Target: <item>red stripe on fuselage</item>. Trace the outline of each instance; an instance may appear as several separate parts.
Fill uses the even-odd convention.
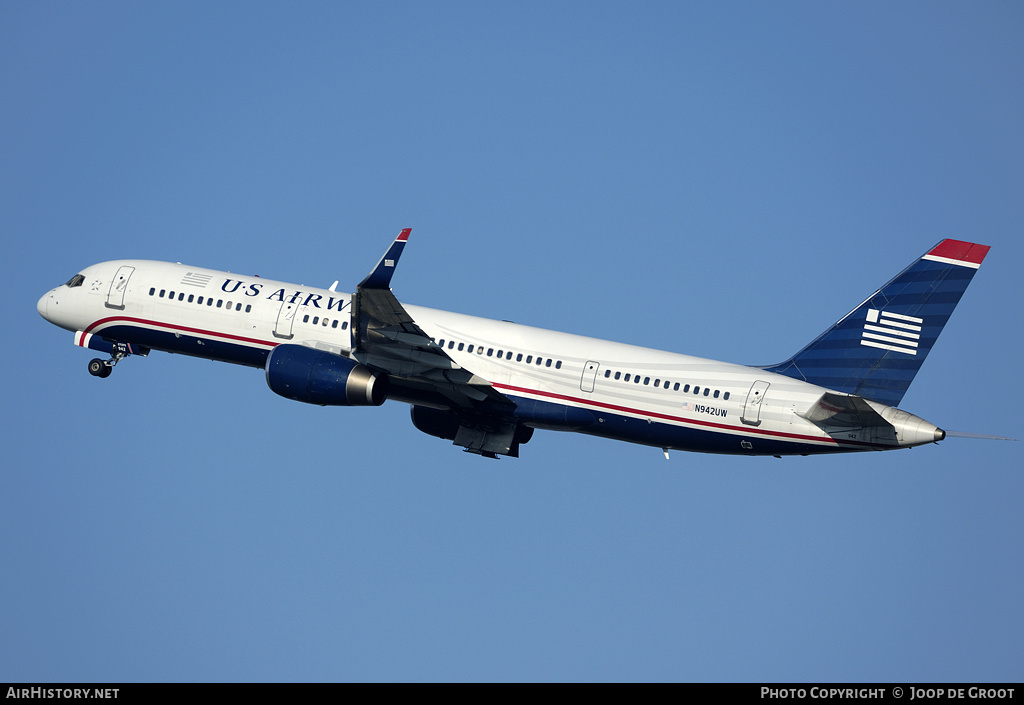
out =
[[[731,431],[739,434],[756,435],[788,439],[857,446],[896,448],[901,446],[883,446],[867,442],[822,437],[771,431],[753,428],[735,426],[696,419],[685,418],[671,415],[555,393],[502,384],[493,384],[493,388],[545,397],[574,403],[584,406],[589,406],[681,423]]]
[[[503,384],[496,383],[491,386],[497,389],[528,394],[588,406],[680,423],[730,431],[739,434],[756,435],[829,444],[894,448],[900,446],[884,446],[865,442],[771,431],[753,428],[735,426],[696,419],[692,419],[603,402],[550,392]],[[116,316],[98,320],[88,326],[83,333],[89,334],[105,325],[120,322],[140,324],[201,335],[214,337],[267,347],[277,347],[279,343],[214,331],[126,316]]]
[[[263,346],[275,347],[280,343],[272,342],[225,333],[167,323],[132,317],[116,316],[98,320],[87,327],[84,332],[89,333],[106,324],[118,322],[125,322],[156,326],[161,328],[226,339]]]

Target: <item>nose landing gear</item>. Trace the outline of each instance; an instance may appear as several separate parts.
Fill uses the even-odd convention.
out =
[[[97,377],[104,378],[108,377],[111,373],[113,369],[113,361],[105,361],[97,358],[90,361],[88,365],[88,369],[90,374]]]
[[[112,372],[115,365],[121,360],[129,356],[131,352],[128,344],[120,343],[113,344],[112,357],[108,360],[104,360],[97,358],[90,361],[88,365],[88,369],[90,374],[96,377],[103,378],[109,377]]]

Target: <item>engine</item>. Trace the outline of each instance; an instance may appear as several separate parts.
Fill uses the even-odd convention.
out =
[[[417,429],[429,435],[451,441],[456,445],[464,447],[466,451],[493,458],[500,454],[518,458],[520,445],[528,442],[532,437],[534,429],[501,416],[494,416],[466,414],[460,415],[448,411],[413,405],[411,409],[412,422]]]
[[[417,429],[429,435],[446,440],[454,440],[458,433],[460,424],[457,416],[451,412],[413,405],[411,409],[411,416],[413,424]]]
[[[317,405],[352,406],[380,405],[387,399],[389,385],[389,378],[345,357],[295,344],[284,344],[276,347],[268,357],[265,368],[268,386],[276,393],[289,399]]]

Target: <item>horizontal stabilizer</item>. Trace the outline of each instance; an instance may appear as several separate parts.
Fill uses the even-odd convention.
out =
[[[844,393],[855,395],[891,406],[898,405],[990,248],[984,245],[948,239],[939,243],[834,325],[787,361],[763,369]]]
[[[861,427],[881,426],[890,424],[862,398],[855,396],[827,392],[807,411],[799,415],[814,423],[821,425]]]

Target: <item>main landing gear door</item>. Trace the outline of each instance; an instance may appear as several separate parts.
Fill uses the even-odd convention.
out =
[[[744,407],[741,419],[743,423],[756,426],[760,424],[760,412],[761,406],[765,393],[770,385],[768,382],[758,380],[754,382],[748,394]]]
[[[115,275],[110,285],[107,299],[105,303],[105,307],[121,310],[125,309],[124,299],[129,279],[135,268],[131,266],[121,266]]]

